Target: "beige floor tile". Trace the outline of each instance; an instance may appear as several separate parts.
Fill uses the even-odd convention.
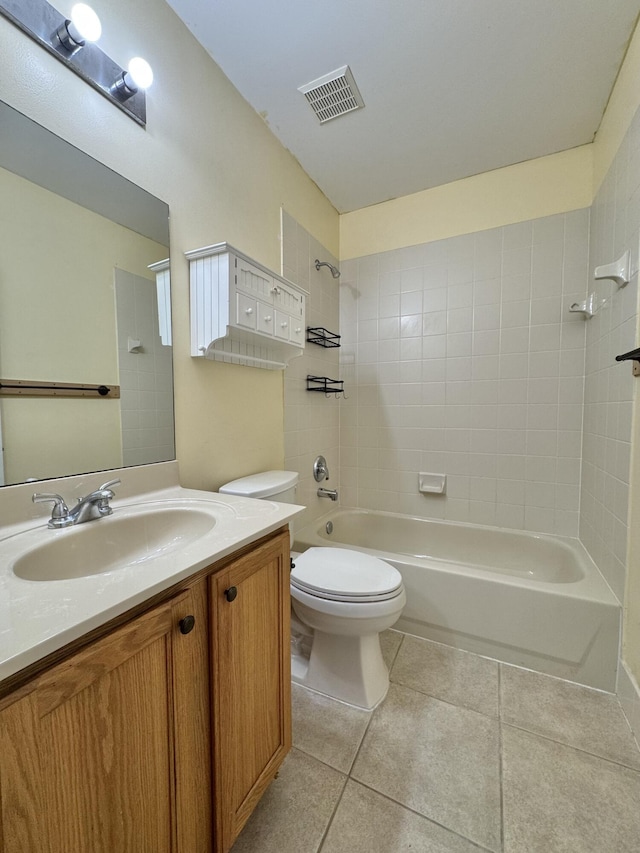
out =
[[[413,812],[357,783],[349,781],[346,788],[320,853],[403,853],[407,851],[414,853],[480,853],[477,846]]]
[[[293,749],[283,763],[279,776],[273,781],[232,848],[233,853],[316,853],[343,789],[346,777],[313,758]]]
[[[454,704],[494,717],[498,715],[498,663],[471,653],[411,636],[405,636],[391,672],[392,681]]]
[[[384,660],[388,668],[391,669],[395,660],[404,636],[402,633],[391,630],[385,630],[380,635],[380,640],[381,648]]]
[[[498,850],[500,843],[499,742],[498,721],[491,718],[441,701],[392,683],[388,696],[375,712],[352,772],[353,778],[446,827],[492,850]]]
[[[640,752],[616,696],[558,679],[503,664],[501,671],[501,715],[504,722],[550,738],[557,741],[640,770]]]
[[[296,748],[347,774],[350,770],[371,717],[372,712],[352,707],[307,689],[297,684],[292,684],[293,743]]]
[[[640,848],[640,773],[527,732],[503,725],[504,853],[637,853]]]

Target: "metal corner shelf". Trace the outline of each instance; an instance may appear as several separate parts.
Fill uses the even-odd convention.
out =
[[[325,348],[335,348],[341,346],[340,341],[341,337],[339,334],[333,333],[323,327],[307,327],[307,342],[313,343]]]

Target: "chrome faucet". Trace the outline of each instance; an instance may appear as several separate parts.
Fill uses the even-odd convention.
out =
[[[114,479],[104,484],[84,498],[79,498],[76,505],[70,510],[62,497],[58,494],[38,493],[33,494],[32,501],[36,503],[52,501],[54,504],[51,516],[47,526],[53,529],[58,529],[82,523],[110,515],[113,511],[109,503],[116,495],[110,488],[121,483],[121,479]]]
[[[327,489],[320,487],[317,491],[317,497],[324,497],[328,498],[334,502],[338,500],[338,494],[337,490],[333,489]]]

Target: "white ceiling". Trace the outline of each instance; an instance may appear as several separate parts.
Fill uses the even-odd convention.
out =
[[[640,9],[640,0],[315,0],[167,0],[238,89],[341,213],[593,141]],[[366,107],[321,125],[298,87],[344,65],[350,65]]]

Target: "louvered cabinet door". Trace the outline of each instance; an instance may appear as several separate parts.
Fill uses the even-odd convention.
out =
[[[183,634],[179,626],[194,604],[188,591],[125,625],[36,678],[26,695],[9,705],[5,700],[0,716],[0,782],[2,853],[145,853],[184,853],[193,838],[193,815],[181,820],[177,812],[175,731],[178,718],[185,717],[182,703],[174,700],[174,663],[193,665],[193,653],[187,650],[199,643],[196,630]],[[183,733],[181,746],[185,759],[195,752],[196,734]]]
[[[257,803],[276,773],[291,745],[290,678],[289,533],[281,533],[211,577],[212,698],[214,727],[214,785],[216,809],[216,853],[227,853]]]

